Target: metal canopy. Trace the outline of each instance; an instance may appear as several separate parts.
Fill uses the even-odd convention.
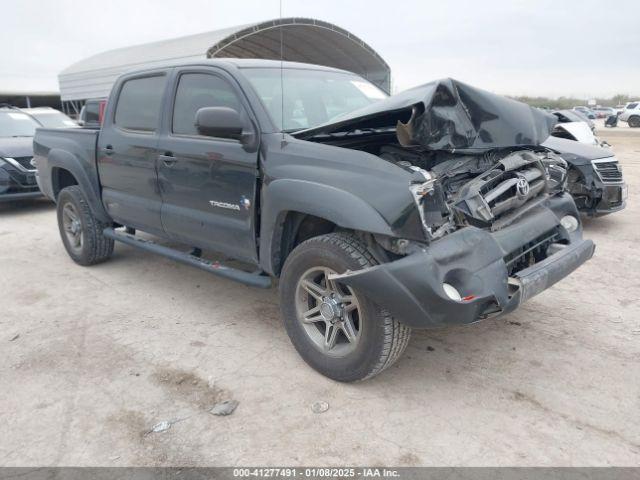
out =
[[[74,101],[107,97],[117,77],[127,70],[161,64],[171,60],[195,60],[205,58],[242,58],[281,59],[280,36],[283,40],[283,60],[317,64],[347,70],[361,75],[388,92],[390,88],[390,69],[386,62],[366,43],[346,30],[324,21],[302,18],[284,18],[261,23],[246,25],[104,52],[76,63],[61,72],[59,78],[61,97],[62,101]]]

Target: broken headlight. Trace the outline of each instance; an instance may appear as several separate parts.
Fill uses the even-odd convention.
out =
[[[434,176],[425,170],[418,167],[413,166],[409,167],[416,172],[416,180],[410,184],[409,188],[418,209],[421,221],[426,235],[429,240],[433,240],[442,236],[453,228],[453,224],[450,220],[450,211],[445,200],[445,195],[442,186]]]

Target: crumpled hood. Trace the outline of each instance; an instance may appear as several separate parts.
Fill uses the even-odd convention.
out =
[[[33,137],[0,137],[0,157],[18,157],[33,156]]]
[[[470,86],[453,79],[442,79],[408,90],[355,111],[326,124],[294,133],[297,138],[306,139],[319,135],[363,129],[398,127],[399,138],[403,143],[420,146],[432,150],[481,150],[524,145],[539,145],[547,139],[557,121],[556,117],[517,101]]]

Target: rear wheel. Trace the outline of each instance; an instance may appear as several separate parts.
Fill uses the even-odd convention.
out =
[[[640,127],[640,116],[633,116],[629,118],[628,123],[629,127],[636,128]]]
[[[393,319],[386,311],[360,292],[332,279],[332,275],[357,270],[375,265],[375,261],[365,245],[353,235],[342,233],[332,233],[307,240],[298,246],[288,257],[283,270],[280,283],[281,308],[286,330],[298,352],[309,365],[327,377],[340,381],[355,381],[369,378],[381,372],[396,361],[407,346],[410,336],[410,328]]]
[[[61,237],[68,254],[76,263],[86,266],[96,264],[107,260],[113,252],[114,246],[114,240],[104,237],[102,231],[109,225],[98,220],[92,213],[85,196],[79,186],[75,185],[63,189],[58,196],[57,205],[57,217]]]

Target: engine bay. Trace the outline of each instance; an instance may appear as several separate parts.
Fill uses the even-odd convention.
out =
[[[496,231],[512,223],[531,208],[543,201],[550,195],[563,191],[566,184],[567,164],[559,155],[543,147],[516,147],[491,149],[476,153],[435,150],[431,150],[418,146],[402,146],[394,132],[370,132],[362,131],[336,141],[336,137],[323,139],[338,146],[366,151],[413,173],[416,179],[409,187],[420,212],[423,225],[431,240],[462,227],[471,225]]]

